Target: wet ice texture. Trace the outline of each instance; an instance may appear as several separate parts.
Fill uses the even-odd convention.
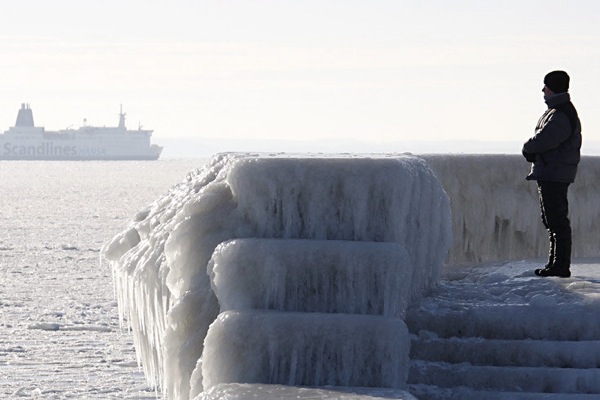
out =
[[[402,386],[406,371],[408,338],[401,317],[409,300],[416,298],[438,279],[442,262],[450,245],[451,231],[448,199],[433,172],[422,159],[410,156],[392,157],[306,157],[226,154],[215,157],[205,168],[197,171],[139,215],[131,226],[105,247],[104,256],[113,262],[121,317],[128,320],[134,334],[137,352],[152,384],[162,383],[165,392],[172,398],[187,398],[192,387],[194,395],[209,387],[203,384],[203,371],[223,371],[207,377],[209,386],[228,381],[229,375],[245,381],[249,375],[265,377],[265,369],[284,374],[278,377],[289,384],[317,384],[331,380],[347,386],[360,385]],[[285,340],[287,324],[296,318],[306,322],[298,334],[306,345],[303,352],[314,353],[330,340],[328,333],[353,327],[354,338],[347,345],[356,347],[360,341],[382,347],[382,352],[374,352],[372,345],[354,354],[358,359],[368,359],[372,366],[392,366],[389,379],[370,380],[369,375],[359,377],[353,372],[354,364],[323,365],[320,373],[306,379],[306,363],[285,357],[297,345]],[[211,329],[220,330],[222,334],[209,333],[209,338],[229,338],[244,342],[255,339],[257,347],[247,346],[243,349],[248,358],[239,361],[250,366],[266,345],[272,357],[255,370],[244,369],[232,375],[224,365],[230,360],[224,355],[231,344],[226,341],[207,339],[206,357],[199,362],[207,332],[221,309],[247,308],[307,311],[290,318],[274,312],[239,310],[223,314]],[[257,277],[231,272],[246,258],[257,266],[257,274],[273,274],[273,279],[285,279],[285,291],[264,282],[253,290],[247,280]],[[297,292],[308,288],[298,284],[303,278],[320,280],[314,261],[326,270],[317,294]],[[232,240],[214,253],[212,287],[206,267],[217,245]],[[341,344],[332,347],[332,357],[343,360],[347,349]],[[358,243],[352,260],[344,253],[349,247],[338,242]],[[355,281],[354,277],[363,277],[370,266],[381,276]],[[274,328],[282,333],[280,340],[265,340]],[[304,300],[312,301],[316,308],[296,310]],[[251,325],[252,329],[242,328],[260,316],[266,323]],[[234,316],[237,323],[222,325],[222,318]],[[252,238],[278,240],[257,242],[239,240]],[[381,316],[340,314],[349,313],[385,314]],[[397,299],[390,298],[390,290],[398,290]],[[236,285],[245,287],[238,297]],[[333,369],[339,376],[328,378]],[[330,300],[334,302],[325,306],[320,302]],[[380,287],[385,288],[379,293],[371,292]],[[391,340],[390,330],[398,334]]]

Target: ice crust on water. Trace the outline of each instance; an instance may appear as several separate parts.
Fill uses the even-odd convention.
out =
[[[127,320],[134,334],[136,349],[150,383],[160,385],[170,398],[187,398],[192,385],[197,393],[203,380],[201,372],[210,369],[205,359],[199,363],[208,329],[219,313],[220,306],[207,273],[207,266],[216,247],[229,240],[254,238],[288,240],[371,242],[397,243],[395,250],[384,249],[382,253],[405,253],[396,267],[401,275],[410,267],[405,277],[411,284],[395,305],[390,302],[389,313],[401,315],[406,302],[416,298],[438,280],[441,266],[451,242],[451,225],[448,199],[434,173],[421,158],[410,156],[343,157],[229,154],[216,155],[203,169],[192,173],[146,210],[140,213],[130,227],[107,244],[102,254],[114,264],[115,284],[122,318]],[[309,257],[306,244],[287,250],[298,259]],[[260,337],[260,332],[243,332],[234,329],[229,335]],[[376,317],[348,315],[348,323]],[[384,325],[402,321],[394,317],[380,317]],[[362,354],[371,357],[404,357],[400,354]],[[409,343],[401,328],[395,343]],[[208,359],[216,370],[222,360],[216,355]],[[281,347],[269,351],[284,354],[289,344],[281,341]],[[341,375],[352,369],[353,365],[336,365]],[[352,283],[359,286],[374,284],[374,280]],[[210,384],[218,384],[219,377],[211,377]],[[271,251],[273,246],[266,246],[264,251]],[[250,247],[248,257],[256,250]],[[334,318],[345,318],[344,313]]]

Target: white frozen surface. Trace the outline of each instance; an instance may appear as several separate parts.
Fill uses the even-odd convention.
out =
[[[533,269],[541,266],[542,262],[507,262],[460,268],[446,268],[440,286],[424,301],[408,310],[407,323],[413,333],[411,348],[411,370],[409,378],[409,390],[418,397],[426,399],[571,399],[594,399],[600,395],[600,306],[598,294],[600,287],[600,267],[597,260],[578,260],[572,266],[572,278],[538,278],[533,273]]]
[[[271,310],[382,315],[403,318],[410,299],[420,296],[419,288],[412,284],[412,263],[403,245],[390,242],[360,242],[329,240],[237,239],[218,245],[208,266],[208,271],[221,310],[267,309]]]
[[[324,400],[328,399],[345,400],[392,399],[403,400],[416,400],[416,398],[406,391],[395,389],[373,388],[337,387],[313,388],[282,385],[248,384],[219,384],[197,396],[194,400],[245,400],[249,399],[272,400],[290,399],[307,400]]]
[[[192,374],[203,350],[203,341],[209,326],[216,318],[220,308],[207,273],[207,265],[217,245],[230,239],[245,238],[264,238],[397,243],[407,251],[401,265],[410,267],[408,290],[400,294],[406,297],[389,307],[400,316],[409,299],[418,297],[436,281],[451,241],[450,215],[448,199],[435,175],[422,159],[411,156],[339,156],[223,154],[214,157],[206,167],[192,174],[155,203],[126,230],[105,247],[104,255],[115,264],[115,279],[122,315],[129,318],[143,366],[151,384],[161,384],[169,396],[187,398]],[[296,243],[288,250],[293,257],[304,259],[306,247]],[[355,294],[347,291],[342,301],[361,301],[351,297],[366,291],[358,289]],[[351,282],[359,287],[374,280]]]
[[[133,341],[130,333],[120,329],[111,269],[107,262],[100,265],[100,249],[138,210],[156,199],[190,170],[202,164],[201,160],[162,160],[155,163],[131,162],[38,162],[0,161],[1,230],[0,241],[0,399],[156,399],[155,390],[149,387],[137,363]]]
[[[457,264],[491,262],[502,260],[518,260],[547,256],[548,235],[541,223],[536,183],[524,180],[530,166],[521,155],[466,155],[423,155],[438,176],[450,198],[452,208],[454,243],[447,261],[450,265]],[[600,157],[583,157],[578,169],[577,181],[569,188],[570,215],[573,231],[573,256],[578,257],[594,257],[598,255],[597,227],[596,223],[600,218],[600,208],[598,204],[600,189]]]
[[[476,337],[511,339],[531,339],[576,341],[581,340],[600,340],[600,270],[597,264],[599,260],[595,259],[588,262],[582,260],[572,266],[572,277],[564,279],[558,278],[540,279],[534,275],[531,262],[502,262],[480,265],[470,268],[445,268],[444,278],[438,288],[418,305],[419,313],[411,312],[407,313],[407,322],[411,328],[433,331],[443,337],[466,335]],[[544,264],[540,262],[535,268],[541,268]],[[421,325],[426,319],[428,325]],[[430,319],[426,315],[436,316]]]
[[[205,341],[205,349],[202,359],[203,389],[222,383],[266,383],[311,386],[357,386],[399,388],[404,387],[408,371],[409,336],[404,322],[397,318],[363,315],[311,313],[299,313],[248,310],[244,311],[229,311],[221,314],[211,326]]]

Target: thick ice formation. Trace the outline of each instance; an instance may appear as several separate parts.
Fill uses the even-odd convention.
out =
[[[385,242],[360,242],[327,240],[236,239],[219,245],[213,254],[208,269],[221,310],[268,309],[272,310],[335,313],[368,314],[403,317],[410,298],[417,296],[421,293],[415,291],[416,285],[412,285],[412,263],[404,247],[397,243]]]
[[[205,342],[205,349],[202,359],[203,386],[208,388],[223,383],[268,383],[311,386],[349,386],[399,388],[404,387],[408,373],[408,353],[410,345],[407,328],[401,319],[378,316],[314,313],[299,313],[247,310],[221,313],[210,329]]]
[[[407,340],[403,322],[394,316],[401,316],[408,301],[417,297],[437,280],[451,240],[449,201],[434,173],[422,159],[410,156],[378,157],[307,157],[225,154],[216,157],[203,169],[193,173],[137,217],[132,226],[107,245],[103,253],[113,263],[121,317],[127,317],[134,334],[137,351],[149,381],[154,384],[163,383],[163,390],[171,398],[188,398],[191,386],[197,394],[202,388],[202,372],[212,369],[226,371],[218,354],[223,351],[223,344],[206,350],[208,356],[199,363],[209,326],[217,317],[220,307],[210,282],[207,266],[217,245],[233,239],[266,238],[291,242],[277,249],[299,263],[281,263],[290,270],[292,285],[288,283],[280,304],[284,309],[303,300],[294,297],[295,283],[302,278],[296,269],[303,261],[310,264],[322,252],[323,267],[363,277],[368,268],[342,254],[328,254],[347,251],[347,245],[321,243],[339,241],[359,243],[354,258],[384,263],[371,268],[389,277],[394,268],[408,283],[392,279],[378,296],[373,292],[386,278],[379,277],[353,282],[357,291],[336,287],[329,270],[322,289],[332,293],[320,294],[314,299],[338,298],[330,311],[380,313],[391,316],[328,314],[333,318],[344,320],[339,326],[360,325],[354,332],[364,342],[377,338],[373,344],[389,350],[374,354],[372,345],[356,357],[368,358],[371,365],[397,365],[388,372],[402,374],[408,356],[402,351]],[[265,298],[248,288],[245,299],[233,297],[236,282],[215,280],[212,284],[228,307],[254,306]],[[294,318],[279,318],[280,313],[272,313],[272,322],[257,326],[255,332],[242,332],[234,323],[224,334],[240,338],[257,337],[275,327],[284,330],[281,320],[291,324]],[[214,265],[234,265],[245,258],[257,263],[262,259],[268,261],[268,254],[255,255],[259,248],[248,247],[236,258],[217,251]],[[327,314],[323,313],[304,335],[312,335],[316,345],[328,342],[327,329],[318,330]],[[268,343],[270,354],[289,354],[291,343],[273,341]],[[345,385],[359,385],[365,383],[359,377],[343,380]],[[346,373],[357,366],[336,364],[335,370]],[[225,376],[210,376],[210,385],[226,380]],[[385,385],[403,385],[402,379],[386,379]],[[281,358],[291,368],[303,368],[302,364]],[[272,264],[261,267],[263,273],[279,269]],[[320,382],[331,371],[323,370],[314,379]],[[258,371],[242,371],[246,374],[264,374],[262,363]],[[273,252],[278,246],[265,245],[261,251]],[[392,288],[398,288],[397,299],[389,299]],[[237,311],[243,321],[252,311]],[[364,323],[368,319],[379,322],[371,328]],[[377,304],[347,306],[370,300]],[[398,336],[392,340],[389,333],[393,326]],[[256,356],[256,349],[247,349],[250,358]],[[320,303],[316,310],[302,309],[310,312],[323,311]],[[244,365],[252,365],[252,359],[243,359]],[[213,329],[223,330],[218,322]],[[376,334],[371,329],[384,330]],[[220,272],[215,268],[215,279]]]
[[[541,223],[536,183],[524,180],[531,166],[519,155],[488,155],[426,155],[422,156],[435,171],[451,201],[454,243],[447,260],[448,264],[458,264],[528,259],[547,256],[548,236]],[[569,190],[570,216],[573,232],[573,257],[597,257],[598,251],[596,220],[600,220],[600,212],[597,195],[600,191],[600,157],[582,157],[576,181]]]

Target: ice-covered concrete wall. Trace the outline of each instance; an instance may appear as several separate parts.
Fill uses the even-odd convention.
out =
[[[527,259],[546,257],[548,249],[548,236],[541,223],[536,183],[525,179],[531,165],[520,155],[423,155],[440,179],[450,199],[453,217],[454,243],[446,263],[451,264]],[[600,219],[600,157],[582,157],[576,181],[569,189],[570,215],[573,231],[573,257],[595,257],[599,256],[597,224]]]
[[[219,244],[208,266],[208,271],[221,311],[257,309],[283,311],[382,315],[403,318],[410,300],[420,296],[423,288],[413,282],[413,262],[403,246],[395,242],[325,240],[237,239]]]
[[[210,328],[206,339],[202,363],[203,387],[208,388],[224,383],[269,383],[316,387],[323,386],[404,388],[408,373],[408,354],[410,343],[406,326],[401,319],[380,316],[336,313],[314,313],[280,312],[256,310],[222,312]],[[199,380],[192,379],[192,396],[200,393],[193,385]]]
[[[251,238],[291,242],[290,247],[267,244],[262,259],[269,263],[262,272],[279,272],[271,267],[274,259],[290,270],[291,282],[298,279],[295,262],[283,262],[284,257],[312,263],[319,252],[343,252],[347,247],[336,242],[368,243],[377,242],[396,245],[358,246],[352,261],[344,253],[328,257],[321,267],[356,276],[360,280],[336,278],[328,270],[323,288],[333,292],[318,298],[333,302],[330,310],[302,309],[309,314],[318,312],[322,318],[305,317],[304,334],[316,348],[324,346],[338,325],[322,315],[329,313],[365,312],[383,315],[354,315],[345,320],[344,326],[351,326],[357,346],[334,346],[331,357],[339,362],[339,368],[321,370],[320,379],[335,371],[327,381],[348,385],[402,385],[407,368],[409,338],[401,318],[408,301],[417,297],[436,281],[452,240],[449,201],[433,171],[422,159],[410,156],[306,156],[223,154],[217,156],[204,168],[193,173],[150,207],[138,215],[132,225],[104,247],[103,255],[112,262],[121,316],[127,318],[134,334],[136,349],[150,383],[160,385],[170,398],[184,399],[203,390],[203,371],[213,370],[201,357],[209,328],[223,307],[212,289],[223,285],[218,295],[237,308],[262,298],[252,293],[246,299],[234,298],[235,285],[219,278],[219,268],[214,267],[212,283],[206,268],[215,253],[215,266],[238,265],[240,259],[216,249],[220,243]],[[266,369],[288,366],[302,376],[298,361],[275,357],[259,367],[262,371],[231,370],[218,363],[229,363],[222,346],[244,345],[244,337],[270,349],[284,346],[275,354],[286,355],[285,340],[260,342],[269,328],[280,327],[278,314],[273,310],[272,326],[263,325],[265,331],[243,332],[233,324],[215,323],[214,328],[225,332],[233,341],[211,340],[220,350],[207,359],[223,374],[210,374],[209,385],[224,383],[229,379],[247,380]],[[372,337],[372,321],[380,321],[376,344],[395,349],[396,354],[360,352],[360,342]],[[344,362],[366,358],[373,368],[385,368],[388,378],[352,375],[356,365]],[[261,246],[236,246],[236,251],[256,263],[261,257],[251,257]],[[236,319],[245,327],[253,319],[251,310],[235,310]],[[286,312],[293,311],[284,306],[304,300],[284,299],[270,308]],[[381,262],[372,271],[383,276],[364,280],[371,262]],[[287,383],[311,384],[310,380],[288,378]],[[374,302],[349,308],[345,302]],[[407,282],[385,278],[395,273]],[[257,354],[252,348],[244,347],[242,354]],[[392,287],[401,299],[390,299]],[[250,279],[234,274],[227,279]],[[337,284],[350,285],[346,290]]]

